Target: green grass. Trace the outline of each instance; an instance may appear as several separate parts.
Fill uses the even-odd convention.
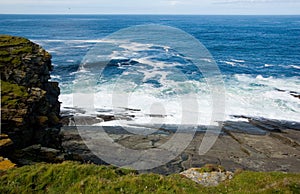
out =
[[[18,104],[19,103],[28,97],[29,94],[28,93],[26,88],[25,87],[14,84],[7,82],[1,80],[1,106],[4,108],[15,108]]]
[[[8,35],[0,35],[0,49],[1,47],[12,46],[16,46],[26,44],[30,42],[29,40],[21,37],[16,37]]]
[[[288,174],[276,172],[271,173],[253,172],[244,171],[236,175],[233,180],[228,181],[221,184],[217,187],[204,187],[195,183],[188,179],[176,174],[168,176],[164,176],[155,174],[138,174],[135,170],[122,169],[110,166],[100,166],[89,164],[81,164],[74,162],[65,162],[61,164],[48,164],[42,163],[10,170],[0,175],[0,193],[300,193],[300,174]]]

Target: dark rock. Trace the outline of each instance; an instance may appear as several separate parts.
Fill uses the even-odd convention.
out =
[[[34,144],[36,145],[32,145],[21,150],[16,151],[16,152],[12,157],[18,164],[23,165],[29,165],[34,164],[41,161],[46,162],[56,163],[61,162],[64,160],[63,153],[59,150],[51,148],[41,146],[40,144]]]
[[[52,82],[47,82],[50,77],[50,72],[53,68],[51,64],[51,55],[38,45],[24,38],[16,37],[5,35],[0,35],[0,61],[1,83],[1,126],[2,132],[7,133],[14,143],[15,148],[22,148],[34,144],[42,144],[43,146],[60,147],[59,133],[60,121],[60,105],[58,98],[60,91],[58,83]]]
[[[95,124],[103,122],[103,120],[104,119],[95,117],[87,116],[73,116],[75,117],[71,118],[71,121],[74,121],[74,123],[76,126],[83,125],[89,126]]]
[[[292,96],[296,98],[299,98],[300,100],[300,93],[293,91],[289,91],[283,90],[276,88],[274,89],[280,92],[284,92],[288,93]]]
[[[68,127],[63,127],[60,133],[61,133],[62,137],[63,137],[62,141],[62,145],[65,153],[64,158],[66,160],[73,160],[87,163],[104,164],[108,164],[93,154],[90,150],[86,145],[79,134],[77,128],[74,126],[70,126]]]
[[[113,115],[97,115],[97,117],[103,119],[105,121],[109,121],[116,120],[116,117]]]
[[[152,169],[140,171],[146,173],[158,173],[168,175],[174,173],[178,173],[191,168],[203,167],[206,164],[212,164],[221,165],[232,172],[237,169],[241,169],[257,171],[270,171],[299,172],[300,166],[300,131],[289,127],[297,128],[296,122],[280,121],[260,118],[261,125],[257,125],[253,123],[239,122],[225,122],[226,132],[220,134],[217,140],[209,151],[203,155],[199,155],[199,147],[203,140],[205,134],[200,129],[202,126],[196,132],[193,139],[185,150],[178,156],[167,163]],[[102,126],[101,132],[98,126],[87,126],[79,127],[73,126],[63,127],[61,133],[63,137],[63,146],[67,153],[66,157],[75,158],[79,159],[84,162],[91,162],[99,164],[106,164],[101,159],[94,155],[87,145],[91,145],[91,141],[97,141],[98,138],[103,140],[105,134],[109,141],[115,143],[132,150],[150,150],[155,149],[164,150],[163,145],[171,139],[175,133],[188,133],[188,128],[191,132],[192,126],[180,126],[187,128],[179,132],[174,131],[175,126],[164,126],[166,133],[159,133],[161,125],[152,125],[147,127],[156,128],[155,133],[144,135],[131,133],[133,130],[142,131],[146,129],[143,125],[135,125],[135,130],[120,126]],[[116,152],[115,148],[100,143],[99,146],[104,153],[112,153],[113,156]],[[272,126],[281,126],[285,128],[281,134],[271,129]],[[86,134],[91,133],[91,139],[87,138],[83,140],[80,134]],[[160,161],[166,155],[157,155],[154,162]],[[271,130],[267,130],[260,126],[264,124],[268,126]],[[131,158],[124,157],[119,160],[130,160]]]
[[[261,135],[265,135],[266,133],[267,132],[263,130],[255,126],[254,126],[247,122],[239,122],[227,121],[223,123],[223,130],[228,131],[238,132],[252,134]]]

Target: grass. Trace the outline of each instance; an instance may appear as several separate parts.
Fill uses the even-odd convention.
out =
[[[0,35],[0,48],[3,47],[12,46],[16,46],[26,44],[30,42],[29,40],[21,37],[16,37],[8,35]]]
[[[19,85],[7,82],[1,80],[1,106],[4,108],[15,108],[18,104],[20,102],[27,98],[29,94],[28,93],[26,88],[22,86],[19,86]]]
[[[288,174],[277,172],[266,173],[258,172],[251,172],[245,171],[238,174],[231,180],[223,183],[216,187],[204,187],[195,183],[188,179],[176,174],[168,176],[164,176],[155,174],[139,174],[133,170],[123,169],[110,166],[99,166],[91,164],[81,164],[74,162],[65,162],[61,164],[49,164],[41,163],[34,165],[21,167],[6,171],[0,175],[0,193],[300,193],[300,174]]]
[[[29,54],[33,52],[33,43],[32,43],[27,39],[20,37],[15,37],[7,35],[0,35],[0,67],[3,68],[8,65],[10,65],[17,66],[21,64],[21,57],[19,57],[23,54]]]

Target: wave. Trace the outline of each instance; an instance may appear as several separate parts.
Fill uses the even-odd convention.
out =
[[[57,80],[61,79],[61,76],[57,75],[51,75],[51,80]]]
[[[173,86],[170,85],[169,88],[159,89],[149,85],[146,87],[138,87],[133,83],[126,83],[116,86],[112,83],[106,83],[101,85],[101,89],[94,94],[94,107],[96,109],[85,114],[98,115],[97,109],[107,110],[108,114],[127,115],[134,115],[133,122],[140,124],[150,123],[165,124],[182,124],[217,125],[218,123],[211,123],[212,105],[212,98],[206,83],[191,80],[186,82],[178,83],[174,82]],[[225,120],[236,120],[241,118],[232,117],[235,115],[242,115],[252,117],[262,117],[270,119],[298,121],[300,113],[299,99],[292,96],[288,91],[294,91],[300,93],[300,85],[299,80],[291,78],[287,79],[282,79],[261,76],[253,77],[249,75],[241,74],[237,74],[226,82],[226,87]],[[64,94],[59,97],[63,107],[73,107],[73,94]],[[167,90],[171,91],[174,88],[184,88],[191,93],[187,94],[170,95]],[[182,120],[186,115],[197,115],[197,121],[193,116],[189,119]],[[148,115],[164,115],[160,117],[152,117]],[[128,111],[130,109],[141,110],[136,112]],[[124,88],[133,88],[125,92]],[[277,90],[278,87],[282,90]]]
[[[264,77],[260,75],[255,77],[248,75],[242,74],[238,74],[228,81],[226,93],[227,93],[226,104],[226,113],[229,115],[235,114],[240,115],[244,115],[258,117],[263,117],[272,119],[285,120],[289,120],[298,121],[300,113],[299,100],[291,95],[287,92],[283,92],[276,90],[279,88],[285,91],[293,91],[300,92],[300,83],[299,79],[295,78],[283,78]]]
[[[247,67],[247,65],[243,64],[246,62],[243,60],[239,60],[231,59],[230,61],[226,61],[222,60],[218,62],[228,65],[232,67]]]
[[[38,40],[34,39],[30,39],[34,42],[45,43],[49,42],[49,43],[53,42],[66,43],[97,43],[110,42],[110,43],[115,41],[111,40],[99,39],[41,39],[43,40],[37,39]]]
[[[239,63],[245,63],[245,60],[243,60],[231,59],[231,61]]]
[[[79,106],[78,102],[74,103],[73,99],[93,99],[86,102],[91,109],[86,110],[86,114],[98,115],[100,108],[105,114],[132,115],[132,121],[141,124],[149,123],[182,124],[218,125],[218,121],[211,121],[212,115],[214,111],[211,90],[219,91],[219,86],[210,87],[195,64],[188,58],[174,50],[164,45],[145,44],[121,40],[108,39],[104,40],[96,40],[102,50],[91,51],[81,63],[80,70],[76,72],[76,86],[80,89],[72,94],[61,94],[62,107],[70,107]],[[224,95],[225,101],[225,120],[233,120],[238,119],[232,115],[242,115],[252,117],[262,117],[272,119],[298,121],[300,113],[299,100],[289,93],[284,91],[293,91],[300,94],[300,82],[298,78],[282,78],[268,77],[261,75],[234,74],[234,75],[224,75],[226,90]],[[232,66],[243,66],[245,61],[234,59],[222,62]],[[202,61],[211,62],[212,58],[203,58]],[[90,91],[89,83],[94,87]],[[141,111],[129,111],[133,109]],[[159,115],[154,117],[150,115]]]
[[[270,64],[265,64],[264,67],[274,67],[274,65]]]
[[[296,65],[292,64],[290,65],[278,65],[281,67],[285,69],[300,69],[300,65]]]
[[[300,65],[289,65],[288,67],[296,69],[300,69]]]

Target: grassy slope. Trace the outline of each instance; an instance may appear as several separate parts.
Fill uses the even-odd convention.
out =
[[[284,193],[300,193],[300,174],[286,174],[277,172],[272,173],[250,172],[246,171],[236,175],[234,179],[221,184],[217,187],[203,187],[179,175],[164,176],[153,174],[137,174],[135,171],[111,167],[112,166],[100,166],[88,164],[80,164],[73,162],[65,162],[61,164],[40,164],[13,169],[6,172],[0,176],[0,193],[30,193],[34,192],[39,193],[128,193],[271,193],[275,192]]]

